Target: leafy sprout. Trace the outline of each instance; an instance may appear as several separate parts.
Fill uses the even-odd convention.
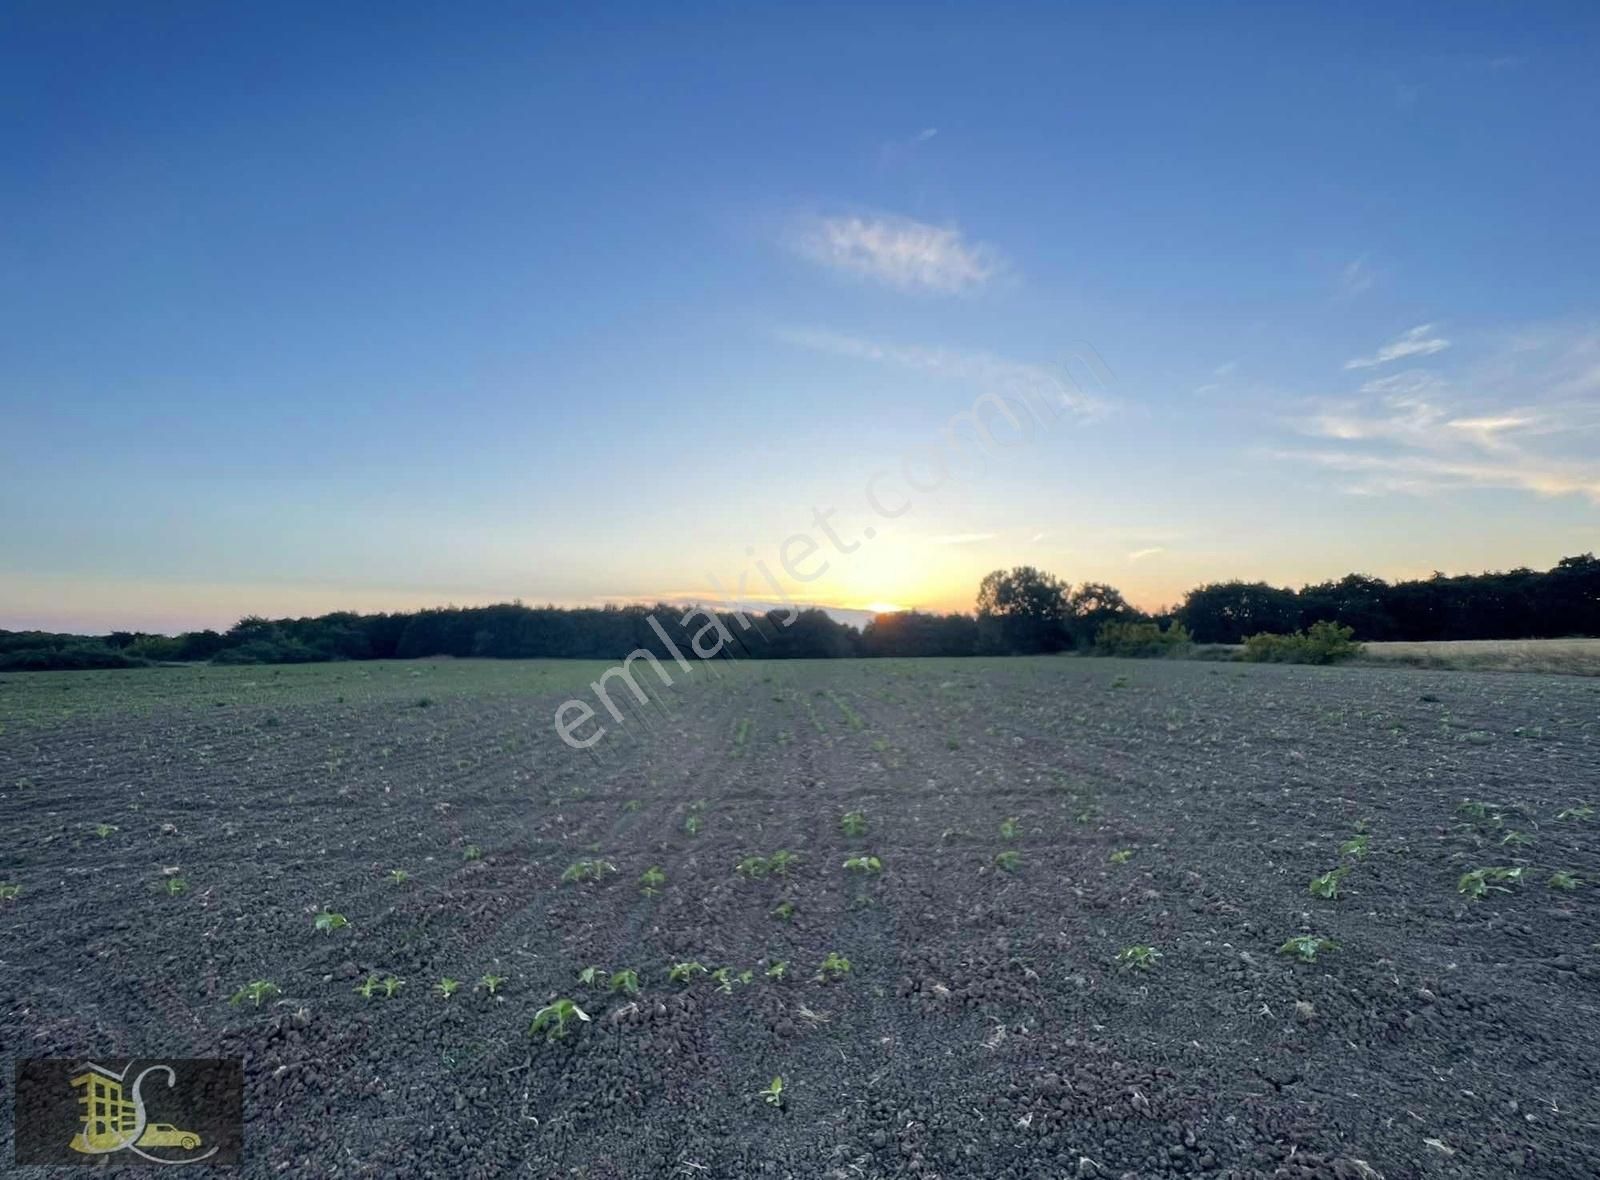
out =
[[[325,908],[320,912],[314,918],[314,929],[330,934],[336,930],[346,927],[349,923],[347,919],[343,914]]]
[[[239,1005],[248,1000],[257,1008],[263,1001],[281,993],[281,989],[275,983],[265,980],[256,980],[248,983],[239,989],[230,999],[230,1004]]]
[[[621,991],[630,996],[637,995],[640,989],[639,980],[636,971],[630,968],[625,968],[612,974],[609,981],[609,987],[612,992]]]
[[[1558,813],[1556,819],[1563,821],[1572,820],[1585,821],[1589,820],[1595,815],[1595,807],[1585,804],[1580,804],[1565,809]]]
[[[1487,867],[1475,869],[1463,874],[1458,881],[1458,892],[1473,900],[1478,900],[1486,896],[1491,892],[1511,892],[1503,882],[1520,885],[1524,872],[1523,868]]]
[[[177,896],[186,891],[188,887],[187,881],[183,878],[178,876],[172,876],[164,879],[162,888],[171,896]]]
[[[738,874],[750,879],[758,879],[766,876],[770,870],[770,863],[767,858],[758,856],[750,856],[740,860],[735,867]]]
[[[667,879],[663,871],[657,866],[652,866],[639,876],[640,891],[645,896],[653,896],[657,894],[665,883]]]
[[[818,979],[823,980],[842,978],[850,973],[852,969],[852,964],[848,958],[834,951],[830,951],[820,965]]]
[[[845,835],[852,837],[858,837],[864,835],[867,831],[867,821],[865,813],[859,810],[854,810],[844,813],[839,824]]]
[[[1338,850],[1340,855],[1349,856],[1359,860],[1364,859],[1369,851],[1370,837],[1364,833],[1359,833],[1340,844]]]
[[[1503,845],[1526,846],[1534,843],[1534,838],[1530,835],[1519,830],[1508,831],[1499,842]]]
[[[1571,871],[1559,870],[1551,874],[1548,883],[1550,888],[1566,891],[1575,890],[1584,882]]]
[[[22,888],[19,884],[9,883],[0,883],[0,900],[13,900],[20,896]]]
[[[758,1092],[765,1102],[774,1106],[780,1106],[783,1100],[784,1082],[782,1076],[775,1076],[767,1087]]]
[[[686,833],[692,836],[696,835],[703,828],[703,818],[697,814],[691,814],[686,819],[683,826]]]
[[[486,973],[480,977],[477,986],[492,996],[496,994],[500,986],[507,981],[507,977],[490,973]]]
[[[699,961],[681,961],[673,964],[668,968],[668,982],[689,983],[695,974],[705,974],[707,969]]]
[[[97,825],[94,830],[97,836],[103,839],[120,830],[116,825],[102,822]]]
[[[590,1017],[570,998],[563,997],[556,999],[536,1012],[529,1029],[530,1036],[545,1033],[547,1042],[553,1042],[567,1036],[569,1022],[575,1019],[586,1024]]]
[[[1315,896],[1326,899],[1338,899],[1341,895],[1341,882],[1350,870],[1345,866],[1325,873],[1312,879],[1308,887],[1309,892]]]
[[[591,965],[581,970],[578,974],[578,982],[591,987],[606,976],[605,969]]]
[[[1110,862],[1116,864],[1123,864],[1128,862],[1134,854],[1133,849],[1123,849],[1112,852],[1109,857]]]
[[[463,849],[463,859],[466,861],[475,861],[481,859],[482,855],[482,850],[477,844],[468,844]]]
[[[785,900],[771,911],[772,916],[784,921],[790,920],[795,912],[796,907],[791,901]]]
[[[787,961],[782,960],[772,963],[766,970],[765,973],[768,977],[780,980],[784,978],[789,964]]]
[[[1291,956],[1301,963],[1314,963],[1319,953],[1336,949],[1337,944],[1327,939],[1312,935],[1299,935],[1286,940],[1279,948],[1279,953]]]
[[[573,863],[563,873],[560,880],[564,883],[570,883],[601,880],[606,874],[616,872],[616,866],[612,862],[601,859],[586,859]]]
[[[845,870],[874,874],[880,873],[882,869],[881,861],[876,855],[862,855],[849,856],[843,864]]]
[[[1115,960],[1121,969],[1146,971],[1152,969],[1157,961],[1163,957],[1161,952],[1151,945],[1136,945],[1125,948],[1116,955]]]
[[[1008,873],[1015,873],[1020,869],[1022,862],[1021,854],[1014,850],[1006,850],[997,854],[993,860],[996,867]]]
[[[402,869],[391,869],[388,875],[390,882],[397,885],[405,884],[410,878],[410,874],[406,871]]]
[[[1019,834],[1020,828],[1017,819],[1013,817],[1008,817],[999,824],[999,836],[1005,840],[1015,840]]]
[[[785,849],[780,849],[767,858],[767,864],[770,871],[774,874],[780,876],[786,876],[790,867],[798,860],[797,855]]]
[[[433,990],[444,999],[448,1000],[456,993],[460,986],[460,981],[445,976],[433,985]]]

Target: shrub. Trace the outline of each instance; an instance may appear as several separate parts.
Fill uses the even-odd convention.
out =
[[[1192,645],[1192,637],[1183,624],[1174,621],[1164,629],[1156,622],[1111,622],[1102,626],[1096,635],[1091,654],[1099,656],[1113,656],[1135,658],[1157,658],[1185,654]]]
[[[1356,656],[1363,648],[1353,641],[1354,630],[1350,627],[1327,621],[1313,623],[1309,631],[1284,634],[1263,633],[1250,636],[1245,642],[1243,657],[1246,661],[1315,664],[1329,664]]]

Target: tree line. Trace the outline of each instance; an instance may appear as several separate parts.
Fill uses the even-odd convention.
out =
[[[58,668],[115,668],[166,662],[265,663],[451,657],[621,659],[639,648],[666,659],[670,643],[688,653],[704,627],[715,627],[728,642],[717,646],[722,658],[811,658],[1020,654],[1090,650],[1107,623],[1181,624],[1196,644],[1238,644],[1257,634],[1287,634],[1325,621],[1349,627],[1361,641],[1549,638],[1600,635],[1600,560],[1588,554],[1563,559],[1547,572],[1527,569],[1392,582],[1359,574],[1296,589],[1233,580],[1196,587],[1173,609],[1148,614],[1131,606],[1116,588],[1100,583],[1071,584],[1030,566],[993,572],[981,582],[974,614],[907,611],[875,616],[859,630],[818,609],[743,614],[666,604],[570,608],[511,604],[372,614],[338,612],[300,619],[247,617],[226,631],[204,630],[169,636],[122,632],[99,636],[0,631],[0,671]]]

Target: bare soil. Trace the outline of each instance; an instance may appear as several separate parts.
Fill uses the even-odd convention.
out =
[[[1600,683],[1570,676],[1022,658],[1017,660],[748,663],[697,672],[589,756],[563,747],[550,728],[557,688],[545,664],[492,693],[349,695],[333,668],[268,706],[163,696],[161,706],[53,713],[28,697],[60,681],[6,677],[0,699],[0,880],[22,888],[0,907],[0,1079],[18,1057],[244,1056],[248,1177],[1059,1177],[1594,1178],[1600,1164]],[[534,1012],[563,995],[592,1017],[556,1043],[528,1034]],[[1462,873],[1497,866],[1523,872],[1476,902],[1457,891]],[[638,972],[637,997],[578,982],[587,966]],[[738,873],[740,861],[785,849],[797,857],[785,875]],[[1300,933],[1336,943],[1306,964],[1278,951]],[[598,883],[562,883],[564,870],[583,859],[615,865]],[[228,999],[251,979],[282,988],[258,1008]],[[669,965],[690,960],[729,974],[669,983]],[[354,990],[369,974],[405,980],[393,999]],[[1313,897],[1309,880],[1343,865],[1339,898]],[[1144,945],[1160,954],[1148,971],[1118,964],[1119,951]],[[816,981],[830,951],[849,959],[849,973]],[[312,927],[324,906],[349,918],[332,934]],[[881,873],[845,870],[853,856],[877,856]],[[654,865],[667,881],[651,896],[638,879]],[[486,972],[506,977],[494,997],[473,985]],[[431,990],[443,976],[464,981],[450,1000]],[[841,829],[848,811],[864,813],[864,835]],[[1557,870],[1581,880],[1571,892],[1547,884]],[[759,1094],[781,1075],[781,1105]],[[1365,856],[1339,849],[1364,834]]]

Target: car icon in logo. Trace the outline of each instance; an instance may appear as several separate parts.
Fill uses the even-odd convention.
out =
[[[194,1132],[180,1129],[169,1124],[152,1123],[148,1125],[138,1140],[136,1145],[140,1147],[176,1147],[186,1150],[193,1150],[201,1144],[201,1137]]]

